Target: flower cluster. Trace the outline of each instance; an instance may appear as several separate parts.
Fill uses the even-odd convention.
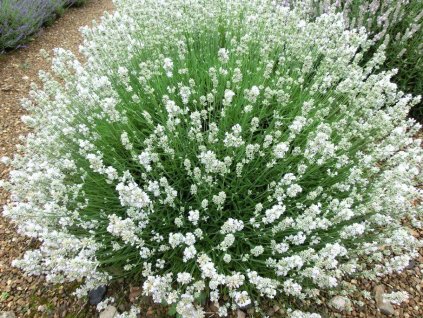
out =
[[[138,279],[144,293],[156,302],[171,305],[184,318],[205,317],[201,301],[206,297],[223,317],[236,308],[259,307],[262,299],[292,298],[310,303],[321,290],[339,289],[343,278],[350,275],[362,275],[370,279],[395,271],[401,271],[416,254],[420,244],[401,222],[405,216],[416,226],[420,224],[417,202],[423,195],[416,185],[422,177],[420,169],[423,157],[421,140],[414,138],[421,126],[406,117],[409,109],[420,99],[400,92],[390,79],[396,72],[376,72],[385,59],[381,47],[368,62],[363,61],[363,54],[372,48],[365,29],[348,29],[341,14],[327,13],[312,21],[300,7],[291,10],[271,0],[192,1],[118,0],[116,13],[105,15],[99,24],[83,29],[85,63],[80,62],[68,51],[56,48],[51,73],[40,72],[43,88],[34,87],[23,105],[30,113],[23,120],[34,129],[11,162],[10,180],[3,183],[11,192],[11,203],[6,206],[3,213],[17,223],[19,231],[41,241],[40,247],[14,263],[30,274],[45,274],[50,282],[85,281],[76,294],[83,295],[91,289],[122,277]],[[316,317],[320,315],[288,308],[290,317]]]

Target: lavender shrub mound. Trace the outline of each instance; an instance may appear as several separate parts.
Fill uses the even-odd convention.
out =
[[[32,86],[30,97],[21,103],[29,112],[22,120],[33,129],[14,158],[1,158],[10,168],[10,179],[0,183],[11,195],[2,213],[16,224],[19,232],[39,241],[40,245],[12,264],[32,275],[44,275],[49,283],[80,282],[75,294],[84,298],[89,291],[114,282],[129,290],[125,282],[141,286],[143,295],[152,297],[153,302],[166,305],[179,318],[206,318],[204,302],[213,303],[219,317],[226,317],[234,310],[253,307],[258,317],[265,315],[266,306],[276,301],[289,318],[318,318],[305,306],[319,307],[319,296],[337,297],[346,303],[356,304],[349,298],[354,289],[345,281],[352,277],[376,281],[382,276],[403,271],[417,254],[423,242],[413,237],[404,221],[422,229],[422,182],[423,141],[416,137],[422,126],[406,115],[421,99],[402,92],[391,80],[396,71],[379,71],[385,60],[384,45],[373,48],[372,36],[364,28],[352,29],[341,13],[327,12],[312,20],[302,4],[292,10],[272,0],[115,0],[116,12],[104,16],[99,24],[81,29],[85,40],[80,48],[85,60],[80,62],[70,51],[56,48],[50,72],[39,72],[43,87]],[[96,306],[103,309],[119,295],[112,294]],[[130,312],[115,317],[136,317],[140,309],[134,304]],[[388,297],[398,303],[408,296],[400,291]]]

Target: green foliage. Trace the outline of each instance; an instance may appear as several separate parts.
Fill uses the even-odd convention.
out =
[[[7,292],[2,292],[0,296],[0,300],[1,302],[7,300],[9,298],[10,294]]]

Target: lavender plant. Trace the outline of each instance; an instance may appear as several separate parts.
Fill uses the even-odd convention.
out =
[[[382,66],[385,70],[398,69],[398,73],[394,76],[394,80],[402,90],[416,94],[421,94],[423,89],[423,2],[422,0],[310,0],[307,4],[313,17],[332,9],[342,12],[350,27],[365,27],[371,34],[376,45],[383,43],[387,43],[385,64]],[[423,120],[423,103],[420,103],[410,110],[412,116],[422,122]],[[291,5],[297,1],[288,1]],[[303,1],[300,1],[300,5],[303,5]]]
[[[83,4],[84,0],[0,0],[0,53],[4,52],[7,49],[14,48],[26,42],[30,36],[38,31],[42,25],[51,20],[65,8],[71,5],[79,5]]]
[[[420,99],[399,91],[391,81],[394,71],[376,71],[384,62],[383,44],[366,64],[362,58],[372,47],[365,29],[349,29],[341,14],[327,13],[310,22],[300,6],[291,10],[270,0],[192,1],[118,0],[115,13],[105,15],[99,24],[83,29],[85,62],[81,62],[69,51],[56,48],[51,73],[40,72],[44,88],[35,87],[22,105],[30,112],[23,120],[34,129],[12,160],[4,159],[11,166],[10,179],[3,184],[11,193],[11,201],[4,209],[4,214],[16,223],[20,232],[40,241],[40,248],[29,251],[13,264],[34,275],[46,275],[47,280],[56,283],[85,280],[75,293],[82,297],[90,290],[122,277],[143,285],[143,293],[152,297],[155,302],[169,305],[181,318],[205,317],[202,301],[213,302],[223,318],[232,309],[254,306],[259,313],[263,300],[282,300],[290,317],[320,317],[317,313],[302,312],[292,304],[313,302],[321,292],[347,297],[349,291],[342,282],[346,276],[373,278],[405,269],[421,245],[402,222],[405,217],[415,226],[421,226],[421,207],[416,204],[423,194],[416,186],[421,179],[422,148],[420,139],[414,138],[421,126],[412,119],[406,119],[408,111]],[[137,308],[121,317],[136,316]]]

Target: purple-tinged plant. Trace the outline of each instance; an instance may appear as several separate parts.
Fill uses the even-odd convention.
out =
[[[73,5],[81,5],[86,0],[0,0],[0,53],[1,53],[8,49],[17,47],[27,41],[29,36],[37,32],[43,24],[53,19],[66,7]]]

